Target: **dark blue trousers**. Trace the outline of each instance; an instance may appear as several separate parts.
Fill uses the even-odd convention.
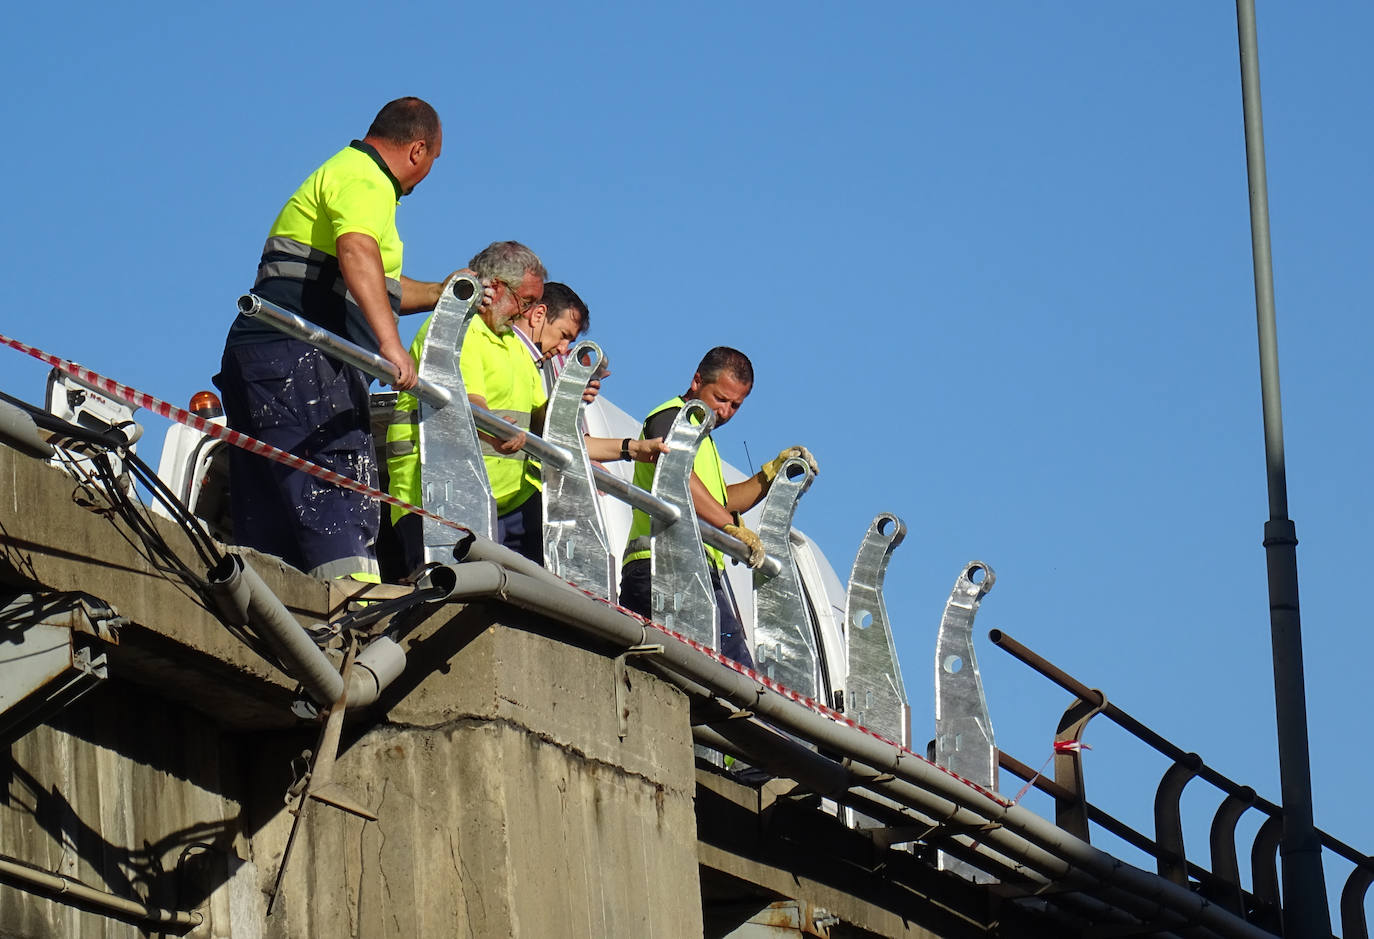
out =
[[[225,348],[220,375],[215,376],[230,427],[374,488],[380,484],[371,432],[368,392],[370,378],[359,370],[334,360],[304,342],[288,339]],[[303,571],[327,578],[356,573],[376,574],[375,544],[380,524],[379,505],[371,499],[233,446],[230,450],[230,500],[235,542],[276,556]]]

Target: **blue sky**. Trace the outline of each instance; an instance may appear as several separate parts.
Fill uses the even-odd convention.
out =
[[[445,118],[445,150],[433,173],[399,210],[408,276],[438,279],[494,238],[522,239],[587,300],[614,371],[605,393],[635,414],[682,390],[702,350],[729,343],[754,357],[757,389],[718,442],[738,466],[804,442],[823,465],[796,518],[844,575],[871,517],[893,510],[911,529],[889,568],[887,592],[919,736],[930,728],[933,644],[942,606],[963,563],[979,557],[999,575],[979,617],[980,662],[1000,745],[1032,766],[1043,761],[1067,697],[981,638],[997,625],[1224,773],[1278,800],[1262,527],[1267,514],[1234,8],[1229,4],[954,4],[606,6],[390,4],[29,6],[9,15],[0,57],[10,138],[0,161],[11,186],[1,243],[11,276],[3,331],[176,403],[209,384],[237,295],[249,286],[266,228],[287,194],[321,161],[363,131],[380,103],[406,93],[427,97]],[[1260,3],[1259,22],[1291,513],[1297,524],[1317,823],[1362,849],[1374,848],[1374,816],[1361,808],[1370,781],[1364,676],[1374,645],[1365,587],[1374,499],[1368,488],[1371,313],[1371,4],[1339,0],[1312,6]],[[1161,762],[1101,721],[1087,730],[1089,796],[1144,831]],[[44,368],[6,351],[3,390],[40,401]],[[1196,782],[1188,788],[1189,846],[1205,860],[1206,820],[1217,800]],[[151,416],[145,454],[154,454],[164,426]]]

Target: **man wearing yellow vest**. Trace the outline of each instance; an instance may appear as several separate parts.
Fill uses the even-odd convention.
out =
[[[253,292],[388,359],[397,369],[396,389],[413,388],[417,371],[399,338],[396,315],[431,310],[439,299],[442,282],[417,282],[401,276],[403,245],[396,228],[397,203],[426,177],[442,149],[442,127],[432,106],[409,96],[384,105],[362,140],[355,140],[312,173],[293,194],[275,220],[261,256]],[[216,385],[221,389],[229,426],[368,485],[379,485],[370,427],[368,375],[241,314],[230,328]],[[231,510],[235,542],[278,556],[299,569],[327,578],[345,576],[377,581],[375,546],[380,521],[379,506],[370,499],[236,448],[230,448]]]
[[[785,461],[795,456],[806,460],[814,473],[819,471],[815,460],[805,447],[788,447],[753,476],[741,482],[725,485],[721,458],[709,433],[698,448],[690,483],[694,507],[699,519],[743,541],[750,549],[749,566],[758,568],[766,557],[759,536],[739,522],[739,514],[755,507],[765,496]],[[711,349],[699,364],[687,391],[655,408],[645,420],[641,437],[665,437],[686,400],[699,399],[717,415],[713,431],[730,421],[752,390],[754,377],[751,361],[740,351],[724,346]],[[651,619],[651,520],[647,514],[635,509],[623,560],[620,603],[625,607]],[[733,599],[723,590],[724,555],[716,549],[705,545],[720,618],[722,653],[735,661],[752,666],[752,660]],[[635,467],[634,483],[643,489],[652,491],[655,465],[643,464]]]
[[[469,401],[506,419],[522,431],[542,429],[547,396],[544,381],[525,340],[516,334],[513,321],[530,313],[541,300],[547,273],[537,256],[520,242],[506,241],[491,244],[471,260],[469,267],[493,293],[469,324],[461,349],[459,366]],[[479,431],[487,474],[497,510],[497,541],[539,563],[544,563],[540,464],[523,452],[525,434],[504,440]],[[418,452],[418,427],[413,420],[419,402],[409,393],[399,396],[387,443],[391,494],[414,504],[421,504],[423,455]],[[648,459],[665,450],[661,440],[616,440],[586,437],[588,453],[593,460]],[[421,520],[393,506],[393,522],[408,570],[414,570],[423,558]],[[425,322],[411,347],[411,354],[418,363],[429,322]],[[595,398],[600,383],[594,380],[583,398],[589,402]]]

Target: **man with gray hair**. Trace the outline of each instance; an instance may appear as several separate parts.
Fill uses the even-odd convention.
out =
[[[542,298],[547,272],[535,253],[517,241],[494,242],[472,259],[469,267],[489,289],[489,298],[469,325],[460,354],[460,369],[469,401],[511,422],[523,432],[507,440],[479,431],[491,492],[497,507],[497,541],[542,565],[543,561],[541,475],[539,463],[523,453],[527,430],[541,430],[547,398],[544,382],[523,339],[516,334],[513,321],[531,311]],[[397,401],[395,418],[388,432],[388,464],[392,494],[412,504],[422,504],[422,455],[418,451],[418,427],[412,418],[419,401],[405,393]],[[592,460],[649,459],[666,450],[660,439],[624,441],[586,437],[588,453]],[[393,522],[408,570],[414,570],[422,559],[420,519],[393,506]],[[429,324],[425,323],[410,350],[418,363]],[[583,399],[591,402],[597,394],[599,382],[593,381]]]

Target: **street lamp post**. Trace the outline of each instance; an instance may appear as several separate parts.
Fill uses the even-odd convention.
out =
[[[1288,516],[1267,191],[1254,0],[1236,0],[1248,179],[1269,507],[1269,517],[1264,530],[1269,599],[1283,821],[1281,845],[1284,936],[1299,939],[1329,939],[1331,931],[1319,840],[1314,825],[1299,606],[1295,526]]]

